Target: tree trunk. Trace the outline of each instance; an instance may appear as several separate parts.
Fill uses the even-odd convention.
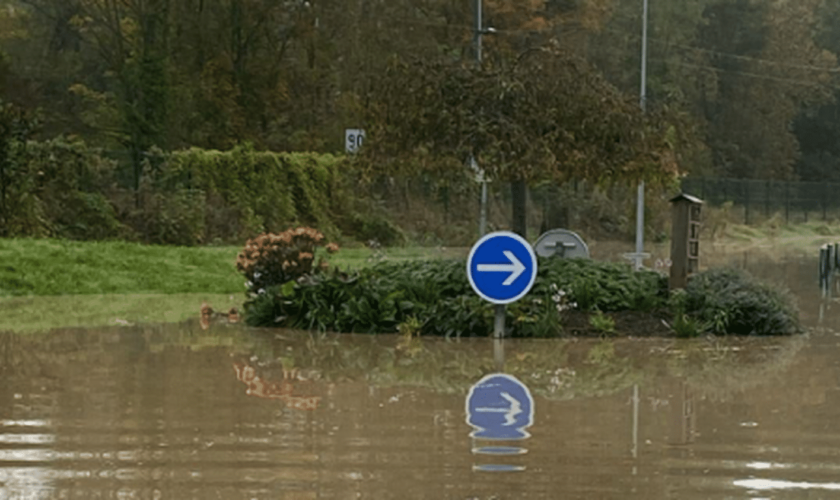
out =
[[[570,217],[568,204],[568,200],[562,200],[561,191],[558,185],[552,183],[547,188],[546,198],[544,202],[543,215],[543,219],[539,234],[542,234],[549,230],[561,228],[569,228],[570,224],[569,221]]]
[[[516,180],[511,183],[512,197],[512,231],[527,239],[527,210],[526,206],[527,196],[527,186],[524,180]]]

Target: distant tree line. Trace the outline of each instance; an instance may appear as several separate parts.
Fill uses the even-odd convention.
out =
[[[37,121],[32,137],[47,140],[63,134],[114,154],[120,162],[122,184],[139,191],[145,157],[155,148],[166,151],[195,147],[224,150],[247,143],[258,151],[335,153],[343,150],[344,128],[365,127],[369,132],[368,173],[423,169],[444,174],[473,154],[496,176],[518,183],[575,178],[607,180],[669,176],[678,168],[693,174],[756,179],[840,180],[840,112],[837,55],[840,51],[840,3],[821,0],[650,0],[647,115],[638,110],[642,3],[613,0],[484,0],[484,25],[495,29],[483,38],[483,64],[474,63],[474,2],[451,0],[0,0],[0,98]]]

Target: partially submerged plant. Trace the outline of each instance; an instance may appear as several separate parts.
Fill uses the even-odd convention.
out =
[[[610,334],[615,332],[615,321],[598,309],[596,312],[590,315],[589,320],[590,325],[597,331],[601,333]]]
[[[698,319],[709,332],[717,334],[758,335],[782,335],[798,333],[802,330],[798,318],[798,311],[792,298],[787,291],[775,286],[760,282],[744,271],[730,268],[722,268],[709,270],[692,277],[685,290],[685,313]]]
[[[316,258],[317,248],[322,245],[325,239],[324,235],[316,229],[305,227],[297,227],[278,234],[265,233],[247,241],[243,251],[238,255],[236,263],[237,270],[245,275],[247,280],[246,285],[249,295],[260,295],[271,286],[282,285],[290,281],[298,280],[319,270],[326,270],[327,263],[323,256]],[[335,253],[339,249],[337,244],[330,243],[325,246],[328,253]]]

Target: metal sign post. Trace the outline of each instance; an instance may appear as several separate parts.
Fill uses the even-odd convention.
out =
[[[502,231],[491,233],[483,237],[472,247],[467,262],[467,276],[472,287],[479,296],[495,305],[494,337],[504,337],[505,324],[505,305],[518,300],[529,292],[535,280],[537,269],[537,260],[533,249],[529,243],[519,235],[511,232]]]

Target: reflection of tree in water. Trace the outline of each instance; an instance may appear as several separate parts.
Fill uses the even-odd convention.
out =
[[[255,364],[287,370],[291,367],[317,372],[326,382],[361,381],[377,387],[422,387],[438,393],[462,394],[483,375],[497,371],[493,358],[491,342],[487,339],[453,342],[435,338],[410,340],[394,336],[363,337],[342,335],[313,337],[308,334],[287,332],[282,339],[260,341],[248,355],[259,361]],[[631,358],[617,354],[612,341],[590,342],[553,340],[544,342],[510,341],[506,347],[505,372],[520,378],[534,394],[553,399],[567,399],[582,396],[596,396],[614,393],[641,381],[644,373],[634,366]]]
[[[189,349],[224,348],[237,355],[237,376],[255,396],[274,398],[316,397],[315,385],[357,380],[378,387],[422,387],[438,393],[462,394],[484,375],[497,371],[490,339],[467,339],[452,341],[436,338],[407,338],[398,336],[322,335],[284,330],[255,331],[231,325],[203,331],[196,321],[174,325],[92,330],[74,329],[29,336],[0,332],[0,374],[48,378],[70,361],[91,363],[116,347],[120,358],[129,363],[143,352],[155,352],[175,346]],[[739,391],[762,384],[789,365],[804,343],[803,337],[672,340],[668,339],[585,339],[505,340],[504,371],[522,380],[536,396],[558,400],[616,394],[637,384],[643,385],[663,375],[685,379],[695,394],[722,400]]]
[[[789,337],[722,338],[705,341],[695,341],[680,343],[660,353],[665,357],[669,373],[680,378],[684,378],[690,389],[699,396],[715,401],[726,401],[738,394],[778,378],[786,371],[805,344],[805,338],[801,336]]]
[[[69,357],[83,358],[90,353],[90,346],[83,331],[69,330],[57,330],[49,334],[25,335],[8,332],[0,332],[0,379],[13,376],[24,378],[56,378],[56,367]]]
[[[730,338],[677,341],[670,339],[637,340],[631,339],[601,339],[506,340],[504,371],[522,380],[535,395],[554,400],[606,396],[626,390],[637,384],[644,386],[655,378],[674,377],[685,380],[692,392],[703,397],[722,398],[766,381],[789,365],[804,343],[801,337],[739,339]],[[438,393],[462,394],[482,376],[496,371],[490,339],[450,341],[435,338],[407,339],[395,336],[358,336],[336,335],[313,336],[307,333],[284,332],[283,338],[257,341],[248,353],[267,366],[282,366],[317,372],[325,382],[360,381],[379,387],[422,387]]]

